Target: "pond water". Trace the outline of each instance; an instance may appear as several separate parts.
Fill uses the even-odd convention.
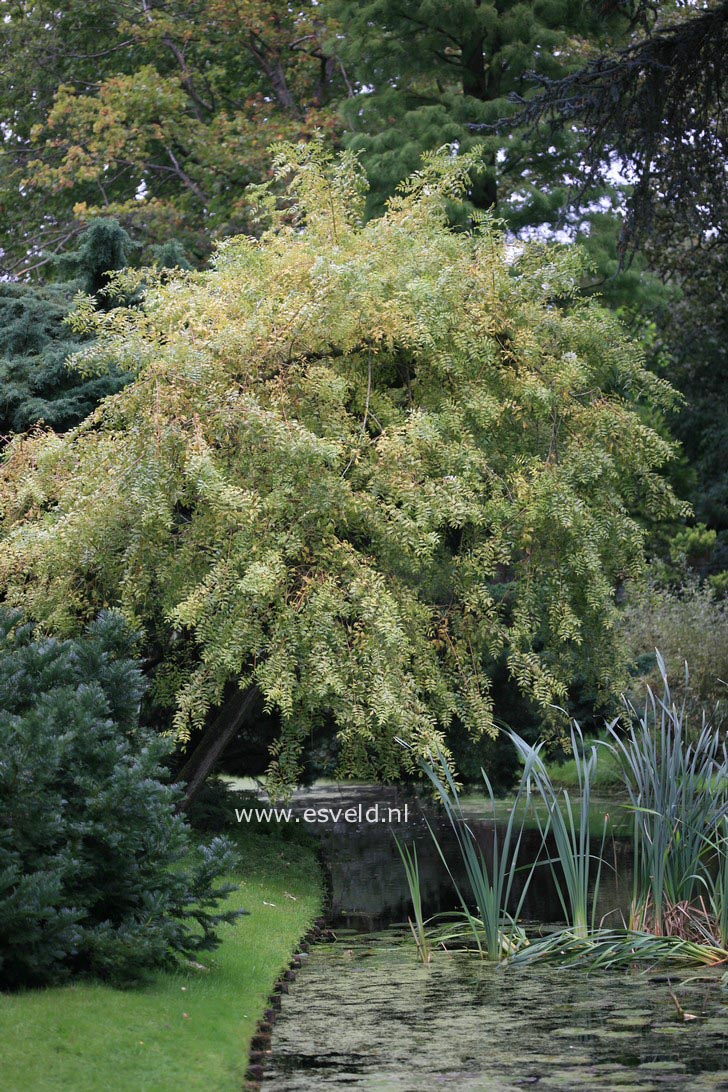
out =
[[[309,827],[319,836],[329,879],[329,914],[336,940],[316,945],[307,957],[276,1022],[263,1087],[267,1092],[360,1089],[370,1092],[415,1092],[446,1087],[463,1092],[506,1092],[534,1085],[537,1089],[694,1090],[728,1089],[728,995],[720,988],[723,968],[665,973],[664,969],[592,974],[550,967],[505,969],[484,963],[471,953],[437,951],[429,967],[416,962],[414,944],[402,924],[412,909],[401,863],[392,835],[417,844],[426,915],[455,907],[452,885],[426,829],[425,818],[434,826],[448,853],[452,837],[447,824],[428,804],[380,787],[316,786],[297,796],[293,809],[329,807],[339,818]],[[609,843],[615,867],[604,873],[597,917],[616,914],[626,905],[630,888],[630,851],[626,839],[616,836]],[[554,922],[560,918],[559,902],[547,868],[538,868],[523,913],[533,921]],[[489,814],[486,800],[471,797],[465,805],[469,823],[488,858],[495,828],[504,816]],[[342,810],[362,804],[362,815],[377,802],[384,817],[372,822],[345,822]],[[525,836],[524,860],[537,854],[540,838],[535,830]],[[696,1021],[682,1022],[670,996],[671,990]],[[596,802],[594,826],[600,828],[608,804]]]
[[[372,931],[406,920],[411,911],[409,890],[394,836],[403,844],[416,845],[425,917],[459,908],[452,881],[432,840],[427,824],[434,830],[460,887],[464,879],[455,837],[445,815],[428,800],[380,786],[318,785],[299,793],[294,800],[294,811],[302,816],[307,807],[340,815],[336,821],[308,824],[308,828],[319,838],[329,886],[329,916],[332,924]],[[591,825],[594,832],[602,830],[605,813],[610,815],[610,834],[605,851],[610,865],[602,870],[596,914],[598,919],[619,925],[619,913],[627,909],[631,887],[631,852],[619,806],[613,801],[593,801]],[[494,831],[506,822],[510,801],[498,801],[495,814],[485,797],[474,795],[462,799],[463,810],[487,861],[492,858]],[[549,867],[540,864],[535,873],[521,910],[526,921],[555,922],[562,916],[556,888]],[[534,821],[524,833],[519,861],[524,867],[513,888],[513,910],[542,844]],[[346,823],[342,814],[349,808],[360,809],[363,817],[376,805],[379,818],[373,822]]]
[[[400,931],[391,930],[377,934],[340,934],[337,942],[315,946],[285,1000],[273,1034],[273,1051],[262,1087],[269,1092],[360,1089],[366,1092],[419,1092],[443,1088],[466,1092],[516,1092],[530,1086],[543,1090],[588,1089],[651,1092],[728,1089],[728,1031],[718,973],[676,975],[624,973],[591,975],[547,967],[504,971],[464,952],[438,953],[429,967],[414,962],[412,945]],[[668,990],[674,989],[684,1009],[700,1019],[679,1023]]]

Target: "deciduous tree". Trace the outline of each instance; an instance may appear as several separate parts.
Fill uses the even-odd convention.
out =
[[[275,139],[306,137],[317,127],[329,132],[337,125],[331,97],[346,93],[346,76],[334,53],[324,49],[321,7],[308,0],[295,8],[269,0],[125,0],[111,5],[93,0],[7,0],[0,25],[4,73],[0,94],[0,209],[8,230],[2,242],[4,271],[15,274],[40,267],[45,254],[64,249],[90,216],[115,216],[149,247],[178,237],[198,259],[207,257],[210,239],[249,226],[243,190],[248,183],[261,181],[267,164],[266,149]]]
[[[258,691],[283,724],[270,766],[274,784],[291,783],[306,740],[324,715],[338,724],[342,772],[395,777],[407,755],[394,738],[405,737],[420,755],[444,738],[454,717],[474,735],[495,732],[488,670],[505,655],[514,684],[544,705],[562,701],[576,673],[604,691],[619,679],[623,657],[614,630],[614,586],[642,566],[641,514],[673,512],[675,503],[658,470],[672,450],[635,412],[641,400],[669,401],[669,388],[644,369],[640,351],[625,338],[614,316],[578,296],[581,262],[577,249],[535,245],[512,248],[487,218],[472,232],[451,231],[446,209],[469,191],[468,158],[433,154],[390,203],[384,217],[362,225],[365,180],[350,154],[332,166],[320,144],[282,148],[275,162],[275,186],[288,186],[281,204],[265,186],[258,197],[270,224],[260,240],[242,236],[220,246],[214,268],[148,287],[144,309],[78,314],[98,335],[84,357],[87,370],[110,359],[136,378],[69,435],[36,436],[11,444],[0,482],[3,535],[0,586],[7,600],[62,634],[76,629],[106,604],[118,606],[143,631],[165,630],[168,653],[156,680],[177,691],[176,731],[182,741],[204,730],[217,706],[230,703],[208,731],[214,746],[234,732],[240,710]]]

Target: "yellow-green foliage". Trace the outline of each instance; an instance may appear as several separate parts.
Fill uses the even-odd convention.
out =
[[[671,449],[635,412],[637,400],[669,401],[670,389],[648,373],[613,316],[576,296],[582,261],[576,249],[530,245],[515,251],[487,219],[471,233],[450,231],[444,207],[468,188],[467,159],[431,155],[377,221],[360,223],[365,182],[355,159],[345,156],[333,164],[317,144],[279,148],[274,175],[289,186],[283,208],[261,187],[260,208],[269,225],[260,239],[235,237],[220,248],[214,270],[148,284],[145,308],[98,315],[81,305],[78,324],[93,323],[98,339],[81,364],[87,371],[111,361],[137,377],[70,435],[36,435],[11,446],[0,483],[5,538],[0,563],[0,591],[54,630],[69,631],[105,604],[117,604],[140,628],[173,631],[190,653],[178,663],[177,730],[183,739],[233,679],[256,682],[284,725],[272,773],[285,782],[293,776],[301,743],[323,712],[336,718],[344,771],[392,776],[407,759],[392,737],[410,740],[415,758],[438,740],[455,714],[475,733],[493,732],[487,663],[505,651],[514,681],[543,704],[561,700],[576,672],[605,689],[620,675],[621,659],[614,628],[613,586],[642,565],[642,535],[634,515],[670,513],[675,501],[656,471]]]

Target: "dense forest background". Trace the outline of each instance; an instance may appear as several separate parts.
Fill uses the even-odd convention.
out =
[[[125,268],[204,269],[218,244],[237,234],[260,235],[256,187],[272,180],[270,146],[283,141],[313,141],[357,153],[369,181],[364,217],[374,218],[425,153],[448,145],[453,158],[480,149],[481,164],[464,199],[452,203],[451,224],[464,231],[479,213],[490,209],[512,239],[578,243],[588,255],[581,291],[602,298],[640,343],[649,370],[678,388],[683,400],[673,412],[644,409],[646,423],[683,446],[665,474],[692,514],[648,526],[649,579],[617,590],[635,670],[649,670],[656,643],[675,664],[688,658],[696,701],[724,701],[728,623],[728,477],[726,191],[726,118],[723,85],[728,28],[728,4],[607,0],[448,0],[322,0],[294,5],[274,0],[122,0],[113,6],[93,0],[7,0],[0,32],[4,73],[0,93],[0,433],[3,441],[40,425],[63,431],[77,425],[107,395],[122,388],[127,378],[115,363],[104,375],[79,374],[65,364],[93,334],[64,322],[80,292],[91,296],[98,312],[141,302],[109,275]],[[237,737],[237,752],[262,769],[277,726],[258,709]],[[494,668],[493,693],[500,720],[521,729],[539,719]],[[456,728],[452,741],[465,774],[484,757]],[[595,697],[574,678],[568,710],[591,717]],[[313,769],[327,766],[326,732],[308,757]]]

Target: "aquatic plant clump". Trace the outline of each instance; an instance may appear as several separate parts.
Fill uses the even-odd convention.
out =
[[[557,962],[565,965],[587,967],[591,970],[607,970],[631,965],[637,962],[715,966],[728,961],[728,949],[712,944],[703,944],[686,940],[678,936],[657,936],[652,933],[630,929],[614,930],[601,928],[579,937],[569,930],[564,930],[536,940],[510,958],[510,966],[538,962]]]
[[[432,936],[439,942],[462,946],[470,932],[482,956],[516,965],[537,961],[552,961],[601,969],[639,962],[663,962],[713,965],[728,961],[728,757],[719,732],[704,719],[701,731],[694,740],[687,734],[685,708],[674,706],[663,660],[657,654],[665,692],[660,700],[649,689],[643,715],[627,704],[627,728],[616,721],[607,726],[612,740],[584,748],[579,726],[573,725],[572,742],[579,794],[573,801],[566,789],[557,790],[541,754],[542,745],[533,746],[514,733],[509,734],[524,763],[519,784],[504,836],[494,833],[494,856],[490,869],[465,820],[456,786],[443,755],[437,754],[437,766],[421,761],[421,767],[435,787],[456,835],[470,885],[470,900],[454,885],[463,910],[458,923]],[[634,881],[629,918],[622,929],[607,929],[596,922],[596,901],[606,856],[607,816],[597,852],[593,850],[589,828],[589,808],[599,755],[616,754],[633,818]],[[518,922],[524,894],[537,867],[550,867],[567,926],[530,942]],[[518,854],[526,815],[532,815],[541,836],[541,850],[530,870],[515,915],[507,912],[519,863]],[[429,830],[451,877],[452,871],[432,830]],[[545,817],[532,804],[539,799],[545,806]],[[494,801],[490,782],[483,776],[492,806]]]
[[[725,836],[719,834],[728,814],[728,758],[719,732],[704,717],[700,732],[692,743],[688,740],[685,702],[678,709],[672,700],[664,662],[658,652],[657,661],[664,689],[660,699],[648,688],[645,710],[640,713],[629,703],[630,729],[622,734],[616,722],[608,726],[612,740],[611,747],[620,760],[624,784],[633,814],[634,882],[630,925],[660,935],[683,935],[697,939],[704,938],[706,927],[713,930],[715,938],[725,940],[725,881],[716,884],[716,871],[725,878]],[[706,909],[706,897],[712,903],[712,913]]]
[[[529,942],[518,921],[533,870],[527,876],[519,897],[515,913],[509,914],[508,909],[514,889],[525,818],[528,808],[519,811],[518,805],[522,797],[530,792],[528,777],[523,777],[504,832],[494,831],[491,863],[487,862],[464,815],[455,782],[443,751],[436,750],[437,766],[421,761],[421,767],[433,784],[454,832],[467,879],[468,890],[463,892],[455,879],[452,869],[432,828],[428,823],[430,835],[452,881],[462,910],[441,922],[432,930],[432,940],[439,945],[461,945],[467,940],[486,960],[499,961],[512,955]],[[421,912],[421,900],[413,885],[414,873],[405,862],[415,913]],[[482,771],[485,790],[492,808],[496,805],[493,788],[486,774]],[[422,944],[418,939],[418,955]]]

